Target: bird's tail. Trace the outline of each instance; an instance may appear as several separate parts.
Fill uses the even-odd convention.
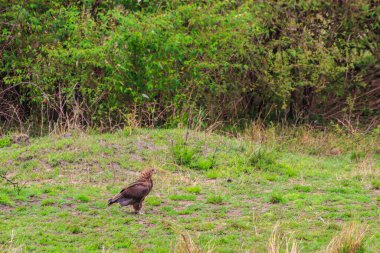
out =
[[[120,193],[116,195],[115,196],[108,200],[108,206],[109,206],[117,202],[118,202],[118,201],[122,196],[122,194]]]

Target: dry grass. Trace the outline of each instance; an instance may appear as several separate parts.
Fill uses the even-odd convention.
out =
[[[379,176],[380,171],[376,169],[375,162],[373,158],[367,153],[365,157],[357,163],[356,169],[354,172],[354,176],[362,176],[368,178],[380,177]]]
[[[194,242],[191,238],[189,234],[183,233],[181,233],[180,237],[179,237],[175,246],[173,250],[172,249],[172,253],[211,253],[214,251],[212,247],[209,245],[208,249],[204,249],[195,243]]]
[[[326,252],[329,253],[352,253],[359,252],[363,245],[365,234],[369,226],[365,224],[360,224],[353,222],[348,224],[343,227],[339,234],[338,234],[332,239],[327,247]]]
[[[12,231],[11,238],[9,242],[4,244],[0,244],[0,252],[5,253],[20,253],[24,252],[22,244],[21,246],[18,246],[14,245],[13,240],[14,242],[14,237],[15,235],[13,229]]]
[[[296,241],[290,238],[285,236],[280,230],[278,224],[276,224],[268,241],[267,249],[267,253],[278,253],[282,252],[289,253],[298,253],[299,251],[298,245]]]

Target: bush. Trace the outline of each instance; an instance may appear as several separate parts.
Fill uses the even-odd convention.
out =
[[[371,0],[355,1],[242,1],[238,3],[231,1],[163,1],[159,5],[154,1],[119,1],[118,5],[110,1],[104,1],[97,7],[97,1],[71,1],[64,3],[55,1],[35,1],[31,4],[4,3],[0,15],[2,37],[0,43],[4,45],[0,59],[0,106],[3,110],[0,119],[8,126],[18,126],[20,119],[34,121],[46,126],[56,124],[61,127],[68,127],[73,124],[112,129],[116,124],[129,125],[134,121],[146,126],[179,124],[204,127],[217,121],[235,122],[264,115],[267,120],[288,119],[309,121],[330,119],[331,115],[360,114],[368,118],[379,116],[374,103],[367,102],[377,100],[378,92],[367,92],[368,96],[359,96],[366,91],[375,91],[376,65],[378,61],[377,46],[380,41],[378,34],[380,21],[377,17],[378,7]]]

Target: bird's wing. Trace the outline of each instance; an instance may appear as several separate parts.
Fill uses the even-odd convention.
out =
[[[148,184],[141,182],[136,182],[127,187],[123,189],[120,193],[123,197],[130,198],[142,198],[146,196],[149,193],[150,189]]]

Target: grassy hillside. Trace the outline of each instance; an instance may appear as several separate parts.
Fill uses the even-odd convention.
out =
[[[329,244],[329,252],[342,245],[356,247],[351,237],[359,240],[357,252],[376,252],[380,247],[379,203],[380,199],[380,155],[375,153],[380,141],[376,135],[336,137],[327,133],[313,133],[306,130],[295,133],[280,134],[273,130],[263,131],[255,128],[239,137],[229,137],[213,134],[181,130],[152,130],[142,129],[121,131],[113,134],[89,135],[75,133],[32,139],[30,143],[16,144],[0,148],[0,169],[7,178],[20,184],[20,193],[4,180],[0,181],[0,251],[20,252],[110,252],[197,252],[212,250],[216,252],[234,252],[240,251],[263,252],[277,252],[268,250],[268,245],[285,247],[285,241],[297,243],[299,252],[325,252]],[[107,207],[107,199],[137,177],[139,172],[147,166],[153,166],[159,170],[154,179],[155,185],[144,206],[145,215],[131,214],[132,208]],[[361,232],[365,232],[363,242],[359,239]]]

